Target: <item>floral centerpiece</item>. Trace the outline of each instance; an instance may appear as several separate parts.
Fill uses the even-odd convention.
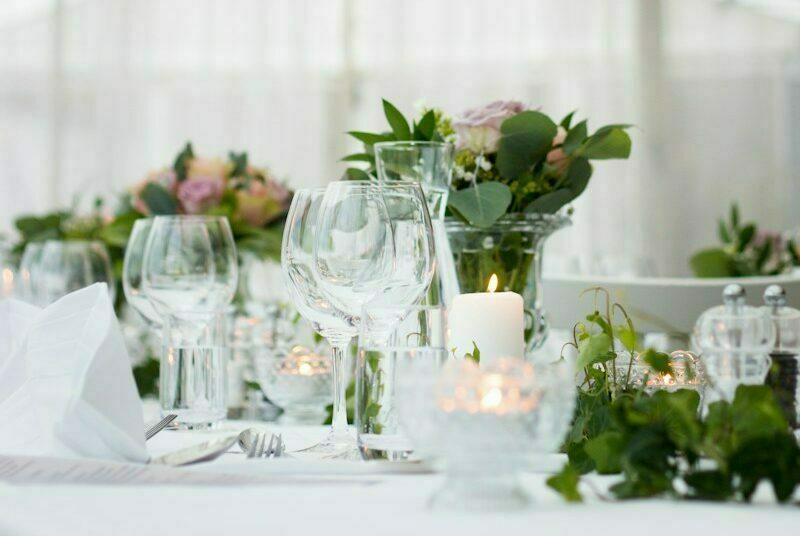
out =
[[[519,292],[525,298],[527,319],[526,334],[527,350],[532,350],[543,342],[547,331],[539,294],[541,256],[544,240],[553,232],[569,223],[569,204],[584,192],[593,173],[592,160],[625,159],[630,155],[631,141],[626,131],[629,125],[617,124],[604,126],[590,134],[587,121],[575,121],[575,112],[570,113],[558,123],[542,112],[515,101],[497,101],[452,118],[437,109],[424,110],[418,121],[410,124],[394,105],[384,100],[383,104],[390,131],[374,133],[356,131],[348,133],[363,143],[365,151],[345,157],[345,162],[367,162],[367,168],[348,168],[346,176],[352,179],[368,179],[375,176],[374,143],[390,141],[448,141],[454,143],[456,149],[452,184],[447,205],[447,232],[454,259],[456,275],[461,292],[484,292],[492,275],[497,275],[500,290]]]
[[[795,238],[786,238],[783,233],[760,229],[755,222],[741,222],[739,206],[735,203],[731,205],[728,221],[722,219],[718,221],[717,231],[721,246],[703,249],[693,254],[689,261],[690,267],[696,277],[737,277],[778,275],[790,271],[792,267],[800,265],[800,249]]]

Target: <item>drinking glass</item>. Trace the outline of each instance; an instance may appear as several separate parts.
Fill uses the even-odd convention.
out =
[[[141,286],[146,297],[164,323],[164,339],[160,369],[161,407],[163,414],[176,413],[178,424],[192,428],[209,426],[225,417],[225,399],[226,339],[221,317],[232,300],[237,287],[238,271],[236,248],[227,218],[208,216],[159,216],[154,219],[145,247],[142,267]]]
[[[114,301],[116,290],[115,281],[107,249],[103,243],[96,241],[71,241],[49,240],[44,243],[39,262],[31,266],[30,279],[36,289],[35,294],[40,305],[47,305],[72,292],[98,282],[106,283],[111,300]]]
[[[420,184],[425,197],[432,222],[432,227],[435,241],[436,267],[429,293],[425,298],[427,304],[436,305],[444,303],[444,296],[457,296],[459,288],[454,262],[445,227],[445,212],[451,184],[455,150],[453,144],[442,142],[402,141],[376,143],[374,147],[377,172],[379,179],[383,185],[399,181],[410,181]]]
[[[39,274],[41,258],[44,246],[44,242],[29,242],[25,248],[20,263],[19,273],[20,283],[20,298],[34,305],[40,306],[45,305],[42,302]]]
[[[122,284],[125,297],[128,304],[141,315],[150,326],[159,326],[163,323],[161,317],[145,295],[142,286],[142,275],[145,247],[153,226],[153,218],[136,220],[126,246],[123,267],[123,277]]]
[[[429,289],[435,265],[435,253],[431,221],[420,184],[406,181],[398,181],[380,185],[362,182],[336,182],[328,186],[321,207],[314,251],[315,269],[321,278],[321,290],[337,301],[355,325],[359,325],[361,312],[365,304],[401,306],[410,306],[418,302]]]
[[[369,306],[365,306],[359,338],[359,348],[356,372],[355,415],[358,444],[364,459],[400,460],[423,459],[431,454],[430,448],[435,431],[432,416],[435,411],[434,387],[439,370],[447,359],[445,310],[441,307],[419,306],[410,307]],[[385,338],[386,318],[394,319],[390,326],[390,335]]]
[[[159,395],[162,415],[175,414],[178,426],[188,429],[205,429],[224,419],[227,413],[226,387],[227,383],[227,364],[231,358],[231,350],[227,342],[226,314],[214,314],[209,317],[205,312],[194,319],[195,327],[187,340],[185,323],[191,320],[192,314],[184,313],[180,321],[174,316],[166,316],[162,329],[162,341],[163,354],[160,362]]]
[[[322,292],[319,278],[314,268],[313,252],[318,228],[320,208],[326,189],[300,189],[295,192],[287,217],[283,236],[281,262],[284,280],[292,302],[302,316],[312,324],[313,329],[328,340],[332,351],[333,393],[333,414],[331,430],[322,442],[302,452],[310,455],[322,457],[347,457],[355,448],[355,442],[348,432],[345,398],[346,376],[343,371],[344,361],[344,352],[357,329],[351,317],[345,313],[340,303]]]

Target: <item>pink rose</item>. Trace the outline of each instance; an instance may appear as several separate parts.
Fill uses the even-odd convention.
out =
[[[567,135],[567,131],[562,126],[558,126],[557,132],[553,140],[552,145],[554,148],[548,152],[546,159],[547,163],[554,166],[562,172],[568,162],[567,158],[568,158],[562,147],[562,145]]]
[[[255,227],[262,227],[288,210],[288,206],[292,193],[283,185],[276,181],[268,179],[264,182],[253,180],[247,190],[240,190],[236,192],[237,202],[237,214],[240,219]]]
[[[178,189],[177,196],[186,214],[202,214],[219,203],[222,197],[224,187],[222,182],[212,179],[208,180],[198,179],[186,180],[179,184]]]
[[[481,153],[488,154],[496,151],[500,136],[500,127],[503,121],[526,110],[525,106],[517,101],[495,101],[481,108],[472,109],[467,111],[452,123],[457,135],[457,149],[467,149],[475,153]]]

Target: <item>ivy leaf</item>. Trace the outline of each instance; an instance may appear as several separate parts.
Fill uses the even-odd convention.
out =
[[[640,359],[644,362],[654,371],[660,374],[674,374],[670,364],[670,356],[666,353],[657,351],[651,348],[649,348],[640,355]]]
[[[734,431],[740,439],[747,439],[760,436],[769,436],[787,430],[787,423],[781,409],[776,400],[771,388],[764,385],[741,385],[737,388],[731,408],[732,413],[735,417],[733,421]]]
[[[182,151],[177,155],[173,165],[173,169],[176,173],[176,177],[179,182],[186,180],[187,176],[189,162],[194,158],[194,154],[192,146],[188,141]]]
[[[534,111],[526,111],[506,119],[501,126],[501,138],[499,142],[496,162],[499,172],[505,179],[514,180],[543,160],[552,147],[552,143],[557,131],[557,126],[547,115]]]
[[[385,99],[383,99],[383,107],[386,118],[394,134],[395,139],[399,141],[406,141],[411,139],[411,131],[408,123],[400,111],[391,103]]]
[[[599,130],[585,141],[585,142],[579,149],[575,151],[575,154],[591,159],[626,159],[630,155],[631,147],[631,140],[628,134],[621,128],[614,126],[609,126]]]
[[[476,227],[485,228],[490,226],[505,214],[512,200],[512,195],[507,185],[497,182],[485,182],[472,187],[452,192],[449,197],[448,206],[456,211],[468,223]]]
[[[585,449],[586,441],[584,441],[570,443],[567,449],[567,453],[570,465],[581,474],[587,474],[595,469],[595,464],[591,457],[587,454]]]
[[[140,197],[153,215],[172,215],[177,214],[177,202],[166,188],[157,183],[149,182],[140,193]]]
[[[471,353],[466,353],[464,357],[467,359],[471,360],[477,364],[481,363],[480,362],[480,351],[475,342],[476,341],[472,341],[473,345],[473,349]]]
[[[422,117],[419,122],[414,125],[414,138],[421,141],[431,141],[433,137],[436,125],[434,110],[428,110]]]
[[[632,322],[629,321],[625,324],[621,324],[615,327],[617,337],[627,351],[633,352],[636,347],[637,336]]]
[[[566,464],[563,469],[559,473],[548,478],[546,482],[547,486],[559,493],[567,502],[582,502],[583,498],[578,489],[578,485],[580,480],[580,475],[571,465]]]
[[[622,470],[622,459],[625,448],[624,436],[620,433],[611,431],[602,434],[595,438],[588,441],[585,446],[585,450],[588,455],[595,463],[596,469],[599,474],[619,474]]]
[[[721,501],[727,499],[733,492],[731,474],[717,470],[706,470],[692,472],[683,477],[684,482],[691,488],[692,492],[690,496],[697,499],[717,501]]]
[[[715,248],[698,251],[690,259],[690,265],[695,276],[698,277],[731,277],[735,275],[735,268],[734,259],[725,250]]]
[[[564,151],[567,155],[570,155],[583,144],[587,137],[587,121],[583,120],[570,130],[567,134],[562,147]]]
[[[597,333],[590,336],[579,344],[579,354],[576,365],[578,369],[584,368],[596,363],[603,362],[614,357],[607,357],[611,351],[611,346],[612,342],[610,337],[605,333]]]

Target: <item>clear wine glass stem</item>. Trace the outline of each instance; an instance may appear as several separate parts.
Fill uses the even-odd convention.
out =
[[[343,436],[348,434],[348,426],[346,401],[347,376],[345,373],[344,349],[347,348],[347,343],[343,344],[339,341],[328,341],[331,342],[333,362],[333,393],[334,397],[333,404],[332,424],[331,435],[336,436]]]

